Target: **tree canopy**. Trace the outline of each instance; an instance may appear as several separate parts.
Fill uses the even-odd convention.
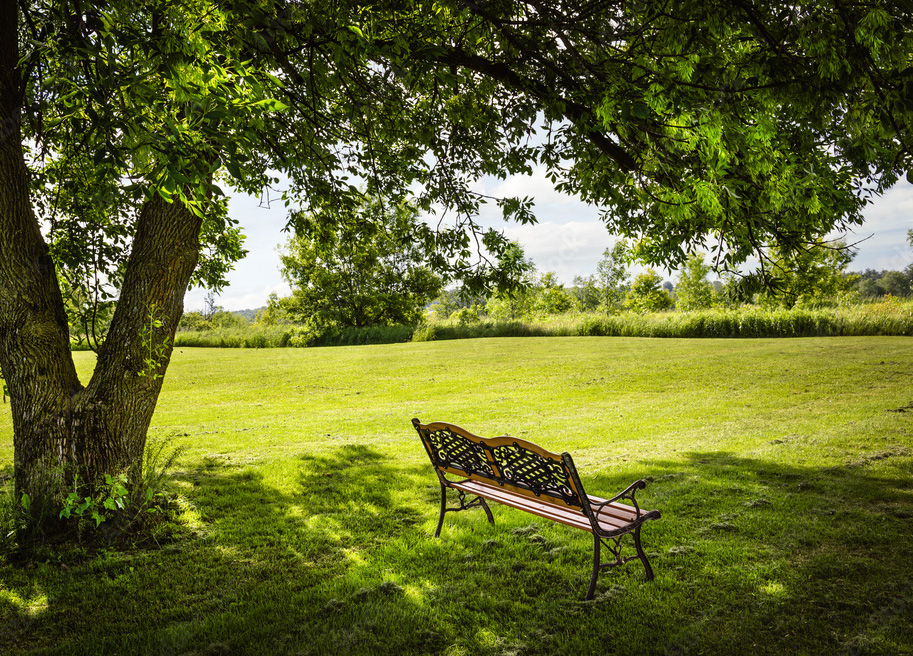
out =
[[[791,308],[800,303],[813,304],[818,300],[849,292],[853,285],[855,276],[848,277],[845,273],[847,265],[851,262],[853,255],[840,245],[821,242],[800,252],[786,254],[775,248],[771,256],[772,285],[763,292],[768,302]]]
[[[904,1],[681,0],[675,3],[645,2],[423,0],[407,3],[384,0],[183,0],[114,0],[91,4],[54,0],[0,0],[0,357],[13,413],[17,492],[33,489],[43,471],[78,470],[86,481],[123,467],[137,469],[188,284],[198,281],[217,288],[244,246],[224,202],[230,190],[270,194],[279,171],[291,182],[281,195],[332,227],[371,196],[394,206],[407,199],[438,220],[417,225],[413,236],[436,271],[478,287],[499,280],[496,266],[510,243],[497,229],[480,229],[475,219],[481,202],[498,202],[506,218],[533,222],[531,198],[484,198],[473,185],[483,175],[503,177],[543,166],[557,187],[600,207],[608,228],[631,239],[638,257],[675,266],[696,248],[711,252],[714,265],[733,267],[774,247],[787,258],[834,230],[858,224],[869,193],[881,192],[912,168],[910,127],[913,123],[913,9]],[[91,381],[81,382],[69,355],[68,316],[62,289],[76,299],[117,300]]]

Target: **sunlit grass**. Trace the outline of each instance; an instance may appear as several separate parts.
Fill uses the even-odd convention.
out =
[[[0,566],[0,653],[7,654],[738,654],[913,654],[913,461],[913,342],[906,338],[860,338],[687,341],[588,337],[491,339],[314,349],[208,350],[183,348],[175,353],[151,432],[154,438],[170,436],[188,449],[170,483],[184,498],[192,521],[187,538],[156,550],[102,554],[90,560]],[[408,420],[449,420],[482,435],[509,433],[573,454],[590,493],[611,494],[639,477],[650,482],[639,498],[664,516],[644,529],[643,539],[657,576],[648,584],[638,564],[602,576],[595,601],[583,603],[591,552],[590,536],[497,506],[494,527],[478,512],[448,515],[441,539],[430,538],[437,520],[438,484]],[[8,410],[0,411],[0,468],[13,464]],[[76,354],[84,376],[91,365],[91,354]]]

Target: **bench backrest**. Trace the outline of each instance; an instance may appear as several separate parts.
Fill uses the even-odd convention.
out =
[[[454,425],[441,422],[422,424],[414,418],[413,423],[439,477],[447,473],[470,479],[497,484],[509,490],[561,506],[583,509],[586,496],[570,454],[566,453],[558,454],[550,452],[530,442],[510,436],[483,438]]]

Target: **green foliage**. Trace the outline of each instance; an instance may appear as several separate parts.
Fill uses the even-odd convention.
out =
[[[780,337],[913,335],[913,304],[894,297],[887,297],[879,302],[852,304],[820,309],[747,306],[735,306],[693,311],[648,313],[626,312],[607,316],[603,313],[573,313],[562,315],[542,315],[522,320],[503,320],[480,316],[475,309],[460,310],[447,320],[434,320],[417,326],[396,326],[353,329],[317,334],[292,325],[268,326],[251,325],[240,329],[178,332],[176,347],[261,348],[325,346],[512,336],[569,336],[574,335],[687,338],[726,337]]]
[[[378,200],[366,200],[342,222],[334,223],[317,214],[296,214],[296,236],[289,240],[282,258],[282,274],[294,289],[291,296],[270,304],[280,306],[284,316],[317,331],[419,322],[424,307],[442,290],[442,280],[427,267],[427,255],[413,239],[418,227],[418,211],[411,205],[386,206]]]
[[[536,267],[532,260],[527,257],[518,241],[513,241],[508,244],[500,255],[498,260],[496,285],[494,291],[498,296],[510,298],[516,293],[522,292],[536,283]]]
[[[453,316],[457,312],[464,309],[470,310],[480,316],[485,311],[484,307],[487,299],[485,295],[476,295],[468,293],[466,289],[453,287],[455,288],[444,289],[436,299],[427,307],[426,312],[429,317],[435,320],[445,320]]]
[[[171,336],[161,337],[164,322],[159,318],[157,307],[153,304],[147,310],[147,317],[139,336],[142,342],[143,360],[144,367],[138,372],[138,376],[147,376],[154,380],[162,378],[164,374],[161,370],[167,359],[170,352],[171,342]]]
[[[769,255],[769,283],[760,295],[768,303],[779,304],[789,309],[797,305],[816,306],[830,302],[837,296],[849,292],[852,287],[853,280],[844,275],[846,266],[852,261],[853,253],[848,250],[844,242],[828,243],[820,241],[810,247],[793,253],[785,253],[781,248],[773,247]]]
[[[625,306],[637,312],[654,312],[669,309],[674,304],[669,292],[661,287],[662,277],[652,269],[648,269],[636,276],[630,289],[625,296]]]
[[[97,352],[107,333],[116,304],[115,300],[101,296],[100,293],[94,293],[91,297],[87,296],[85,286],[79,286],[73,287],[65,278],[62,282],[62,291],[69,323],[69,330],[73,348],[88,348]]]
[[[281,303],[277,293],[271,292],[268,298],[266,307],[258,312],[255,319],[255,323],[259,326],[274,326],[292,322],[287,315]]]
[[[575,297],[577,305],[581,311],[587,312],[596,310],[599,306],[601,299],[600,291],[595,276],[591,274],[587,276],[575,276],[573,280],[574,286],[571,291]]]
[[[144,201],[156,194],[168,200],[179,200],[204,219],[200,237],[202,247],[194,282],[219,288],[232,262],[243,256],[242,237],[227,213],[227,202],[213,181],[224,172],[240,187],[253,190],[266,182],[263,157],[249,157],[263,146],[256,134],[258,124],[280,108],[269,99],[277,87],[267,74],[241,55],[242,43],[213,38],[232,20],[223,10],[212,11],[199,4],[109,3],[84,16],[63,5],[50,3],[25,7],[23,59],[32,74],[27,89],[34,119],[23,124],[26,138],[38,141],[41,156],[31,159],[33,193],[39,214],[48,219],[48,242],[71,303],[71,320],[96,347],[104,328],[103,311],[119,293],[139,210]]]
[[[513,241],[506,247],[498,262],[499,277],[497,287],[489,297],[486,306],[486,313],[496,319],[513,320],[530,315],[535,295],[532,289],[536,282],[536,271],[534,263],[525,254],[519,242]]]
[[[562,314],[570,311],[576,306],[574,297],[557,280],[556,273],[548,272],[541,276],[535,289],[534,299],[530,310],[534,315],[543,316]]]
[[[178,327],[178,331],[195,331],[199,332],[223,329],[243,328],[252,322],[241,315],[218,308],[215,312],[208,316],[199,311],[185,312],[182,317]],[[263,325],[270,325],[267,320],[262,320]]]
[[[704,263],[704,254],[697,252],[691,252],[680,275],[675,289],[676,295],[676,306],[678,310],[686,311],[710,308],[713,304],[715,292],[712,284],[706,278],[712,268]]]
[[[23,493],[17,497],[8,480],[3,480],[4,487],[0,492],[0,554],[11,551],[18,534],[27,529],[32,509],[31,497],[27,493]]]
[[[888,271],[878,280],[878,286],[883,291],[883,295],[890,295],[900,297],[905,297],[911,295],[911,282],[906,275],[898,271]]]
[[[95,529],[107,519],[107,513],[126,510],[129,494],[127,488],[128,480],[125,474],[114,476],[105,474],[105,484],[101,489],[96,491],[96,497],[87,496],[82,497],[79,491],[78,477],[74,476],[73,490],[69,492],[62,502],[62,508],[59,514],[60,519],[72,519],[80,520],[89,518],[95,522]],[[148,489],[151,500],[152,489]]]
[[[471,307],[465,307],[454,311],[449,318],[464,326],[480,322],[480,313],[482,309],[478,306],[473,306]]]
[[[625,295],[625,287],[628,277],[626,266],[628,249],[627,244],[622,240],[618,240],[611,249],[606,249],[597,265],[598,290],[600,297],[599,308],[606,314],[612,314],[620,311],[624,305]]]
[[[457,289],[444,289],[434,301],[428,306],[428,313],[431,318],[440,320],[449,318],[456,311],[464,307],[463,301]]]
[[[437,322],[426,324],[414,332],[413,341],[511,336],[595,336],[673,338],[783,338],[837,336],[913,336],[913,303],[890,297],[881,302],[822,309],[745,306],[734,308],[717,308],[684,312],[627,312],[608,315],[601,313],[576,314],[546,317],[520,322],[502,322],[484,321],[477,324],[463,325],[456,322]]]
[[[865,271],[848,274],[853,282],[855,290],[861,298],[866,299],[885,296],[889,294],[896,297],[905,297],[913,293],[913,264],[903,271],[898,271],[866,269]]]

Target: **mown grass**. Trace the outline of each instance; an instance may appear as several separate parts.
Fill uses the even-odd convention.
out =
[[[153,437],[171,436],[188,450],[171,483],[187,500],[191,536],[157,550],[102,554],[90,560],[0,566],[0,654],[742,654],[911,654],[913,648],[913,343],[905,337],[755,340],[656,340],[590,337],[490,339],[317,349],[231,350],[184,349],[175,353],[152,429]],[[664,515],[643,530],[657,579],[647,584],[637,563],[601,576],[595,602],[581,602],[589,576],[590,536],[498,506],[492,527],[480,511],[448,515],[441,539],[431,538],[437,516],[438,486],[408,420],[450,420],[484,436],[508,432],[573,454],[590,493],[608,495],[640,477],[650,481],[641,501]],[[12,465],[11,428],[6,411],[0,414],[0,467]],[[76,354],[83,371],[91,365],[90,354]]]

